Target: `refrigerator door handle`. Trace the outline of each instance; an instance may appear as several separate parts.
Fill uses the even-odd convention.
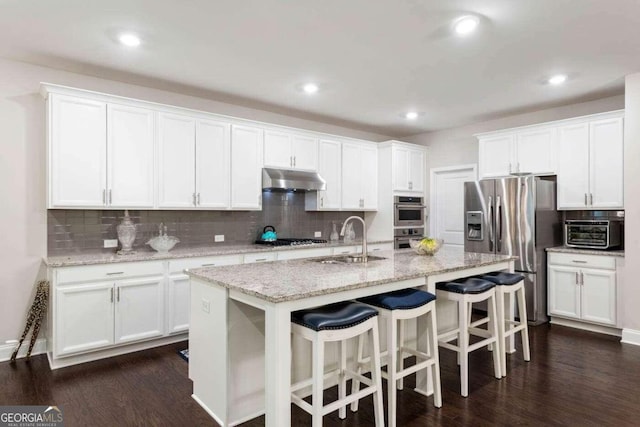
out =
[[[497,239],[497,252],[501,252],[502,248],[502,230],[503,232],[502,225],[502,212],[501,197],[497,195],[496,199],[497,213],[497,220],[496,220],[498,230]]]
[[[493,199],[490,195],[488,201],[490,213],[489,224],[489,249],[492,253],[494,250],[494,212]]]

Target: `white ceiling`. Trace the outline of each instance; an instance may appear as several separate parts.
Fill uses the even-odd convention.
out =
[[[0,0],[0,56],[109,78],[129,76],[154,78],[149,80],[202,90],[203,96],[216,96],[240,103],[397,136],[451,127],[510,114],[622,93],[624,75],[640,71],[640,0],[193,0],[111,0],[102,2],[82,0]],[[480,30],[465,39],[451,33],[451,21],[469,12],[481,16]],[[144,42],[138,49],[124,48],[113,41],[121,30],[138,31]],[[544,84],[545,77],[555,73],[567,73],[570,79],[560,88]],[[322,90],[312,97],[299,91],[299,85],[308,81],[317,81]],[[412,108],[425,114],[411,123],[399,116]]]

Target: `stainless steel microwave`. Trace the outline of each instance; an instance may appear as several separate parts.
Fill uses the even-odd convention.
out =
[[[394,199],[394,226],[399,227],[421,227],[425,225],[426,206],[424,205],[424,201],[422,197],[400,196],[396,196]]]
[[[621,246],[622,223],[620,221],[600,220],[565,220],[565,245],[569,247],[597,249],[611,249]]]

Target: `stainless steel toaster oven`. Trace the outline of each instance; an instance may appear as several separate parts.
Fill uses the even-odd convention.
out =
[[[568,247],[598,249],[612,249],[621,246],[621,235],[622,227],[620,221],[600,220],[565,220],[565,245]]]

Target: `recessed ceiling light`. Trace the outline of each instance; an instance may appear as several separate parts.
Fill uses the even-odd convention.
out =
[[[135,47],[140,46],[141,42],[140,38],[136,35],[131,33],[122,33],[118,38],[121,44],[122,44],[129,47]]]
[[[463,36],[467,35],[475,31],[479,23],[478,17],[474,16],[464,16],[454,21],[454,29],[457,34]]]
[[[319,89],[318,85],[313,83],[308,83],[303,86],[303,90],[305,93],[312,94],[316,93]]]
[[[563,83],[567,80],[567,76],[563,74],[559,74],[553,76],[548,79],[548,83],[552,85],[559,85]]]
[[[418,118],[419,114],[420,113],[413,111],[411,111],[404,114],[404,117],[409,120],[414,120]]]

